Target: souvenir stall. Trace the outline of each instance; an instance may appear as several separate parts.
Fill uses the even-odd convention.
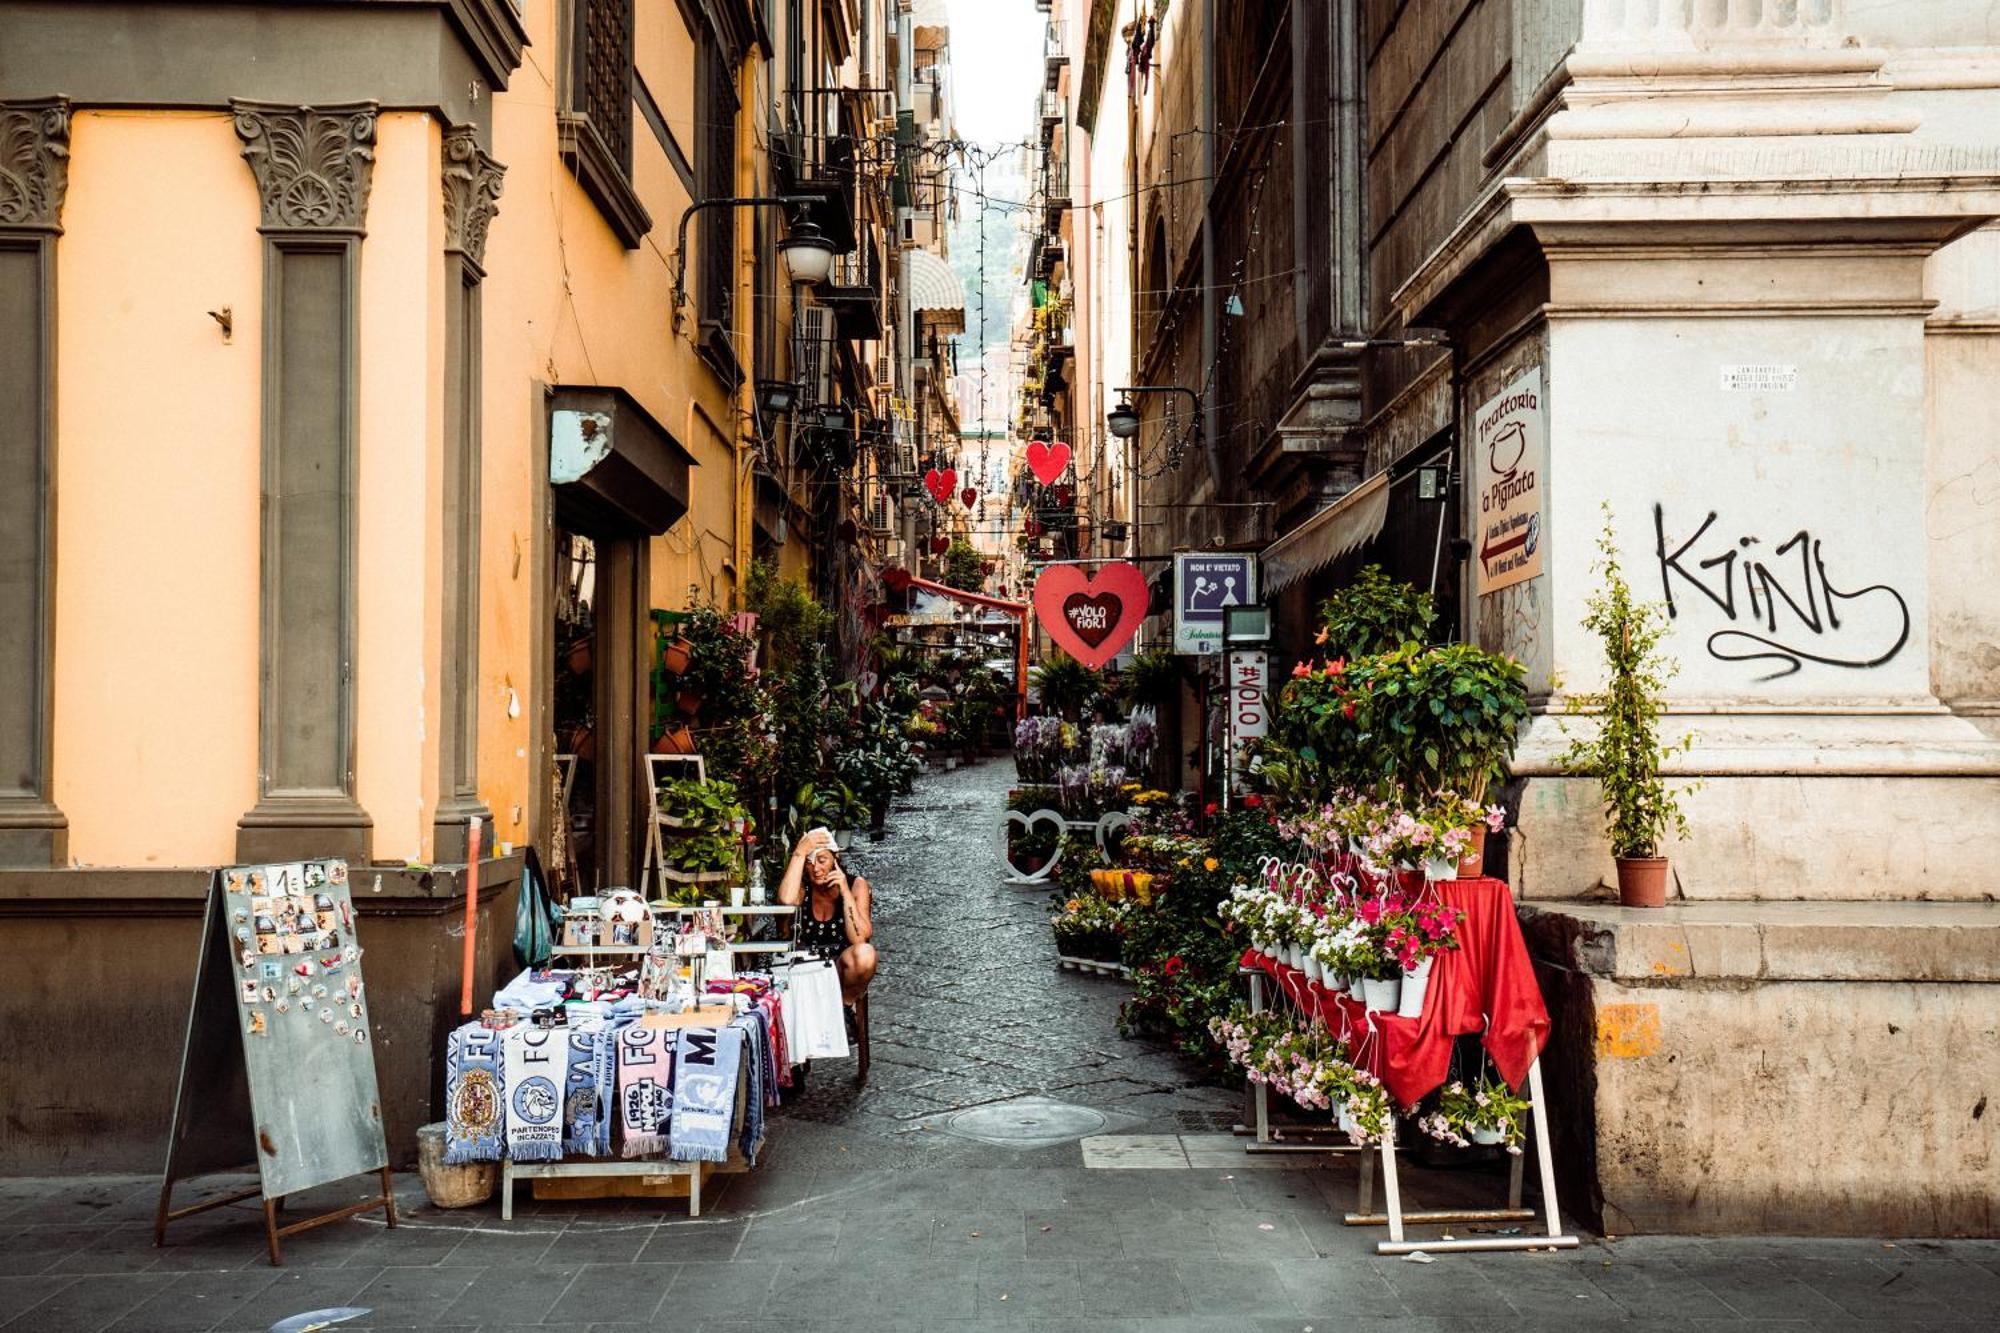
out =
[[[491,1005],[449,1037],[443,1160],[448,1165],[498,1163],[503,1218],[511,1218],[515,1181],[532,1179],[537,1197],[593,1197],[608,1194],[687,1198],[690,1216],[700,1215],[702,1183],[711,1173],[753,1169],[764,1143],[768,1114],[804,1059],[848,1053],[838,983],[828,963],[791,957],[789,944],[733,940],[747,917],[789,918],[795,908],[766,904],[673,906],[622,889],[569,901],[548,967],[528,969],[494,994]]]
[[[1550,1028],[1506,882],[1473,873],[1461,878],[1455,861],[1434,858],[1427,870],[1382,870],[1356,851],[1339,851],[1311,865],[1266,861],[1260,886],[1237,886],[1222,913],[1250,936],[1240,962],[1251,989],[1248,1010],[1214,1021],[1215,1033],[1254,1087],[1256,1148],[1271,1145],[1268,1096],[1273,1088],[1310,1109],[1326,1109],[1364,1155],[1358,1208],[1344,1218],[1350,1226],[1387,1225],[1391,1237],[1377,1247],[1382,1254],[1475,1249],[1573,1248],[1578,1242],[1560,1228],[1539,1059]],[[1508,1206],[1500,1209],[1404,1211],[1396,1166],[1398,1113],[1413,1114],[1415,1129],[1445,1144],[1501,1146],[1511,1155]],[[1417,1242],[1406,1239],[1405,1224],[1532,1222],[1537,1214],[1522,1207],[1524,1151],[1530,1132],[1540,1179],[1545,1234],[1516,1225],[1511,1234]],[[1456,1070],[1459,1037],[1478,1036],[1477,1071]],[[1387,1211],[1372,1207],[1373,1171],[1378,1155]]]

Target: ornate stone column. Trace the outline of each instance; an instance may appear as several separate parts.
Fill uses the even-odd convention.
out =
[[[438,795],[433,831],[435,860],[446,863],[464,854],[466,825],[474,815],[483,820],[482,851],[491,846],[493,820],[477,791],[478,751],[481,467],[482,329],[481,288],[486,235],[496,208],[505,169],[478,146],[473,127],[459,126],[446,131],[442,149],[442,188],[446,230],[446,288],[443,507],[441,710]]]
[[[56,447],[56,247],[67,180],[69,104],[58,100],[0,103],[0,405],[0,622],[0,867],[61,865],[67,854],[67,821],[52,800],[52,684]]]
[[[365,863],[371,854],[372,822],[355,798],[355,773],[357,274],[372,168],[376,107],[374,102],[317,108],[235,101],[234,122],[257,186],[266,245],[263,305],[262,540],[259,800],[239,822],[238,857],[247,861],[338,855]]]

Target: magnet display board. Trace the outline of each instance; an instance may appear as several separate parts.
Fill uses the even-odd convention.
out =
[[[359,1207],[386,1206],[387,1152],[373,1047],[373,1029],[345,861],[326,860],[225,868],[211,876],[162,1190],[159,1233],[167,1220],[210,1205],[168,1213],[167,1204],[174,1180],[242,1163],[214,1159],[233,1142],[254,1156],[267,1209],[286,1196],[369,1172],[384,1173],[384,1197]],[[301,1227],[272,1224],[272,1258],[277,1261],[276,1237]]]

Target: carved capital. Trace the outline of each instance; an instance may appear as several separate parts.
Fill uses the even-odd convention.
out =
[[[0,227],[57,231],[66,189],[70,108],[65,98],[27,102],[0,102]]]
[[[261,205],[261,227],[266,230],[359,232],[364,225],[372,170],[377,104],[372,102],[320,108],[232,100],[235,130],[244,143],[243,154],[256,179]]]
[[[464,253],[476,266],[481,264],[489,225],[496,212],[506,168],[479,147],[471,126],[457,126],[447,131],[443,140],[442,188],[446,226],[446,250]]]

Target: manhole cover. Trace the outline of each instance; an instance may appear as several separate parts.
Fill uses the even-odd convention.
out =
[[[944,1128],[955,1134],[995,1146],[1025,1148],[1048,1147],[1098,1133],[1110,1124],[1109,1117],[1095,1109],[1036,1096],[1031,1096],[969,1109],[945,1117]]]

